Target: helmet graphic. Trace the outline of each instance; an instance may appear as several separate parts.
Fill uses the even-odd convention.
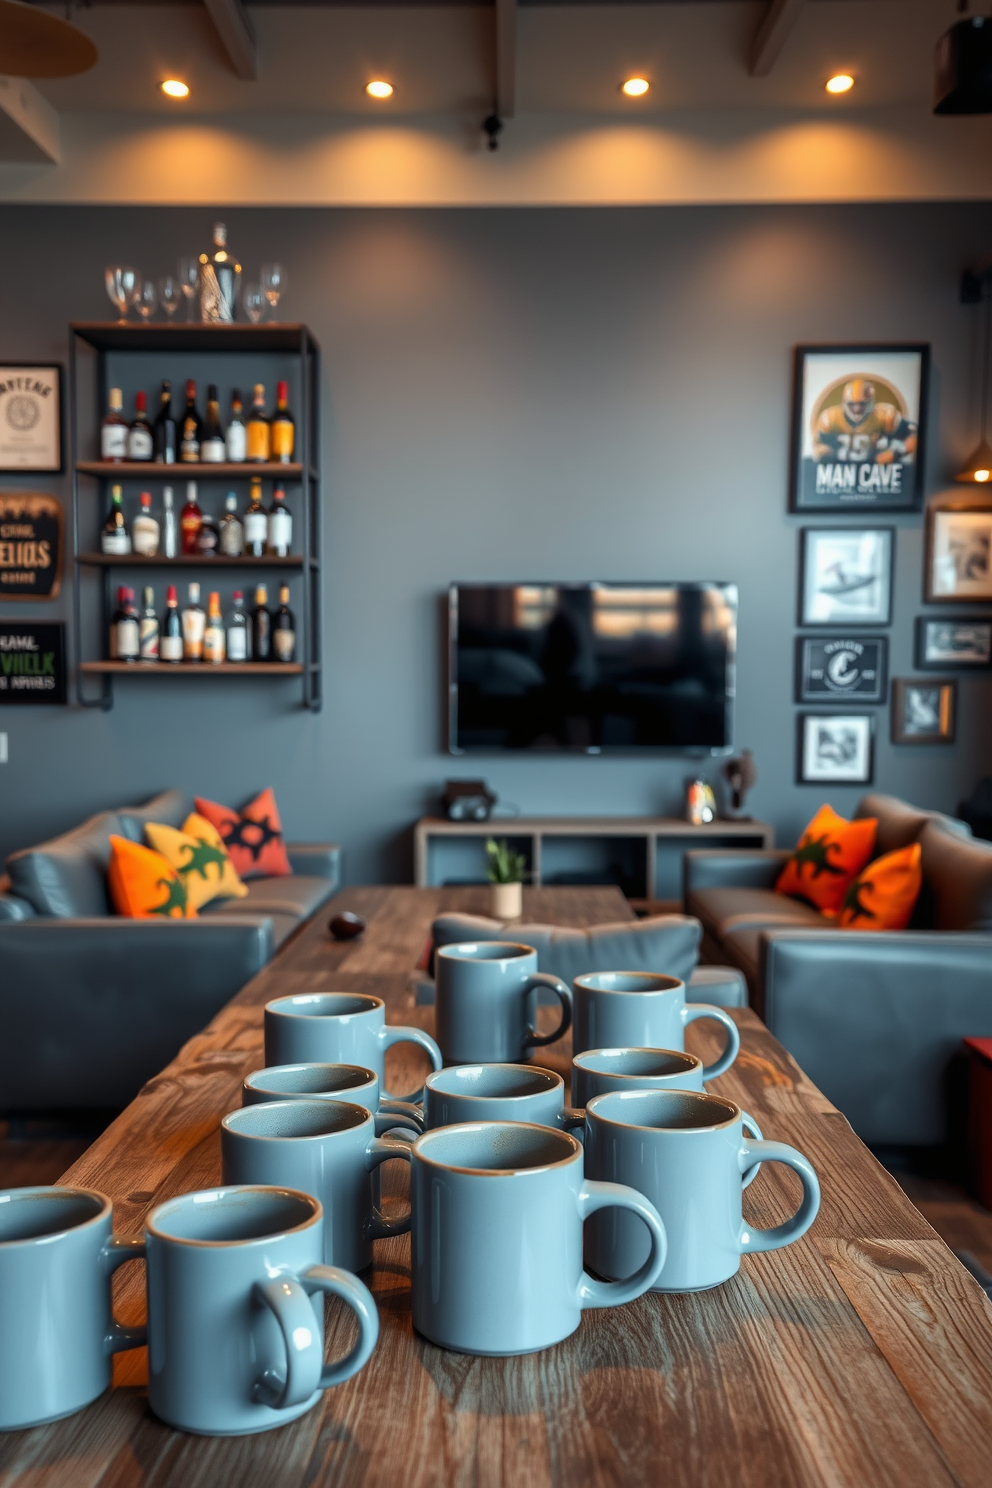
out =
[[[854,425],[860,424],[871,412],[875,404],[875,388],[873,383],[860,377],[851,380],[843,390],[842,402],[845,415],[850,423]]]

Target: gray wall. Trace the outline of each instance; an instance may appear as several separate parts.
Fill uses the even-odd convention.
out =
[[[859,792],[794,785],[793,647],[799,519],[786,514],[791,347],[800,340],[917,339],[934,343],[929,489],[938,490],[975,439],[974,315],[957,304],[957,276],[988,249],[992,206],[385,211],[229,211],[230,240],[251,271],[276,256],[289,267],[286,317],[309,321],[323,348],[325,523],[325,712],[305,717],[287,684],[128,681],[119,685],[113,712],[0,707],[0,727],[10,734],[10,763],[0,767],[0,851],[71,825],[86,813],[176,784],[233,803],[274,782],[289,836],[342,841],[351,882],[410,877],[409,829],[447,773],[485,774],[502,797],[531,813],[674,813],[690,763],[675,759],[571,758],[450,760],[441,751],[438,595],[451,579],[714,578],[737,580],[741,591],[737,743],[754,749],[761,781],[750,802],[789,841],[825,794],[844,812]],[[65,360],[68,320],[109,318],[102,269],[116,259],[159,275],[207,239],[211,217],[201,210],[3,207],[0,237],[0,356]],[[958,743],[945,748],[893,748],[881,708],[875,784],[920,804],[949,810],[989,770],[989,683],[968,679],[961,684]],[[922,609],[922,516],[900,517],[890,663],[894,676],[912,672],[912,620]],[[57,606],[2,606],[4,618],[69,614],[68,586]]]

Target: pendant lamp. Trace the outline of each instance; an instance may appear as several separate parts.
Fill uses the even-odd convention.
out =
[[[990,335],[992,331],[992,285],[986,275],[982,287],[985,304],[985,315],[982,360],[981,401],[981,427],[979,443],[955,477],[956,482],[983,484],[992,481],[992,449],[986,436],[987,427],[990,359]]]
[[[98,59],[98,52],[93,42],[81,30],[65,21],[18,0],[0,0],[0,74],[24,78],[55,78],[75,75],[90,69]]]

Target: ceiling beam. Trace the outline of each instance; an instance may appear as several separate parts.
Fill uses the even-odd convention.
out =
[[[244,80],[256,80],[258,75],[257,40],[251,21],[241,0],[203,0],[236,75]]]
[[[60,126],[57,112],[32,83],[21,77],[0,76],[0,159],[4,162],[25,162],[60,163]]]
[[[515,109],[517,0],[495,0],[496,50],[496,113],[501,118],[513,117]]]
[[[770,73],[804,6],[805,0],[769,0],[752,40],[748,65],[750,75],[760,77],[766,76]]]

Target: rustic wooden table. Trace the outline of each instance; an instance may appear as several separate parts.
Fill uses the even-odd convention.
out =
[[[751,1012],[741,1011],[742,1052],[734,1068],[712,1086],[752,1111],[767,1136],[795,1144],[812,1160],[821,1178],[824,1204],[810,1233],[786,1251],[745,1257],[738,1277],[715,1291],[687,1296],[647,1296],[621,1309],[587,1313],[574,1337],[540,1354],[503,1361],[447,1354],[412,1333],[409,1304],[409,1238],[377,1243],[371,1278],[381,1318],[381,1340],[366,1369],[298,1422],[249,1439],[206,1439],[181,1434],[156,1421],[145,1404],[145,1351],[117,1356],[113,1391],[63,1423],[0,1437],[0,1488],[316,1488],[320,1485],[458,1485],[692,1485],[900,1485],[987,1485],[992,1479],[992,1309],[984,1294],[832,1107]],[[139,1236],[148,1207],[178,1192],[214,1186],[220,1178],[219,1121],[238,1102],[241,1076],[262,1062],[262,1004],[274,995],[313,988],[369,991],[385,997],[391,1021],[432,1025],[432,1009],[416,1007],[409,975],[440,907],[485,911],[484,890],[366,888],[343,892],[334,905],[359,911],[371,921],[364,939],[342,946],[330,941],[322,914],[161,1073],[63,1178],[112,1195],[118,1234]],[[614,889],[527,890],[524,915],[578,925],[630,914]],[[747,1217],[758,1224],[779,1223],[797,1199],[792,1175],[766,1167],[745,1196]],[[118,1273],[117,1308],[128,1322],[143,1317],[143,1270],[136,1262]],[[328,1311],[329,1348],[343,1352],[353,1326],[343,1313]],[[392,1067],[393,1080],[416,1083],[418,1054]],[[545,1063],[567,1071],[568,1040],[546,1051]],[[696,1024],[690,1042],[702,1054],[715,1048]]]

